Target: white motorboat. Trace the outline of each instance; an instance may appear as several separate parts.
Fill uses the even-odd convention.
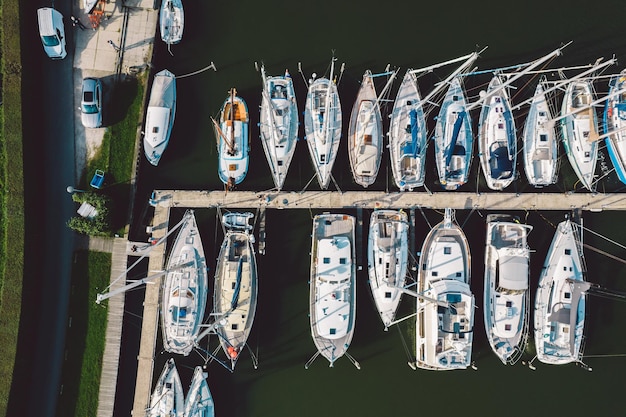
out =
[[[233,371],[246,343],[252,327],[256,310],[258,286],[257,268],[254,247],[253,226],[249,223],[254,214],[249,212],[241,213],[231,212],[223,215],[222,220],[225,230],[225,234],[217,261],[215,276],[214,309],[214,315],[219,323],[216,329],[222,348],[230,362]]]
[[[465,369],[471,365],[475,301],[470,288],[471,258],[467,239],[461,228],[456,224],[452,209],[446,209],[444,219],[429,232],[422,247],[418,277],[416,329],[416,359],[415,366],[422,369],[440,370]]]
[[[248,171],[249,161],[249,115],[246,103],[242,98],[236,95],[236,91],[234,88],[229,91],[229,96],[224,102],[220,111],[219,121],[212,119],[217,140],[218,158],[218,174],[220,179],[227,189],[232,189],[236,185],[241,183],[244,179]]]
[[[193,348],[203,321],[207,299],[208,285],[207,266],[202,242],[193,211],[189,210],[185,213],[184,221],[171,248],[166,265],[166,273],[163,285],[161,305],[162,312],[161,317],[164,349],[168,352],[187,356]]]
[[[390,129],[388,133],[391,164],[394,179],[397,187],[402,191],[410,191],[415,188],[423,186],[425,178],[425,168],[428,139],[427,126],[416,76],[410,68],[407,70],[397,93],[390,119]]]
[[[592,104],[594,95],[592,84],[587,80],[577,80],[569,83],[563,98],[561,113],[561,125],[564,147],[570,163],[581,184],[590,191],[595,191],[594,180],[598,148],[597,142],[598,136],[598,122],[596,113]]]
[[[530,249],[527,242],[527,238],[533,226],[521,224],[514,216],[499,214],[489,214],[487,218],[484,280],[484,320],[487,337],[493,351],[503,363],[513,365],[520,359],[526,346],[529,331],[530,311],[529,271]]]
[[[486,99],[482,104],[479,120],[478,137],[479,154],[481,165],[489,189],[500,191],[510,185],[515,178],[516,172],[517,139],[515,126],[507,90],[503,85],[500,76],[496,74],[492,78],[488,86]]]
[[[310,281],[310,301],[309,299],[311,333],[318,352],[315,357],[320,354],[326,358],[332,367],[337,359],[346,354],[354,333],[356,314],[356,279],[355,232],[355,218],[348,215],[324,213],[313,218]]]
[[[375,304],[386,330],[393,324],[401,298],[406,279],[408,260],[408,231],[409,227],[407,215],[404,211],[388,210],[376,210],[371,214],[368,238],[368,266],[369,282]]]
[[[622,70],[620,74],[612,77],[609,83],[609,90],[603,114],[603,128],[604,134],[610,134],[605,139],[606,147],[618,177],[621,182],[626,184],[626,70]]]
[[[286,69],[285,75],[266,77],[264,66],[260,66],[263,82],[263,87],[260,111],[260,137],[270,169],[275,186],[279,192],[282,188],[296,147],[298,130],[298,111],[292,78]]]
[[[158,379],[155,387],[151,395],[150,401],[150,405],[146,412],[147,417],[183,417],[184,407],[184,396],[182,384],[173,358],[170,358],[166,363],[163,370]]]
[[[435,158],[440,185],[447,190],[455,190],[467,182],[473,153],[473,138],[471,116],[466,110],[467,102],[460,77],[455,77],[451,81],[437,118],[433,136],[435,151]]]
[[[537,85],[526,119],[523,132],[523,150],[525,171],[528,183],[536,187],[547,186],[556,183],[558,172],[558,142],[556,129],[548,99],[544,91],[543,84],[541,80]]]
[[[342,131],[342,111],[336,83],[334,79],[334,64],[336,60],[333,56],[331,63],[330,78],[325,77],[314,79],[308,87],[304,116],[304,123],[306,139],[319,184],[322,189],[327,189],[331,178],[332,169],[338,152]]]
[[[165,69],[155,75],[147,108],[143,142],[145,155],[148,161],[154,166],[158,165],[163,153],[168,145],[174,121],[176,108],[176,80],[174,74]]]
[[[391,75],[381,95],[390,87],[397,72],[396,71],[373,75],[369,69],[363,75],[362,82],[352,109],[348,130],[348,153],[353,177],[356,183],[366,188],[375,182],[381,163],[383,148],[383,134],[382,115],[373,79],[377,76]]]
[[[162,0],[160,11],[160,27],[161,37],[164,42],[169,45],[178,43],[182,40],[184,25],[184,10],[181,0]]]
[[[535,300],[534,317],[534,334],[537,357],[541,362],[549,364],[563,364],[581,361],[582,355],[585,319],[586,292],[590,285],[585,280],[586,271],[583,258],[582,245],[576,225],[568,218],[558,225],[546,257],[540,277]]]
[[[215,413],[213,399],[206,379],[207,375],[203,370],[201,366],[196,366],[194,372],[189,389],[184,401],[184,412],[183,417],[214,417]]]

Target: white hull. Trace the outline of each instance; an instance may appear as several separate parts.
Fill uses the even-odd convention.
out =
[[[436,121],[434,136],[435,157],[440,185],[447,190],[455,190],[467,182],[473,153],[473,138],[470,113],[465,111],[467,104],[460,78],[456,77],[451,81]]]
[[[162,311],[161,318],[164,349],[168,352],[187,356],[193,348],[201,325],[203,321],[207,298],[208,286],[207,269],[203,246],[193,211],[189,210],[185,214],[186,220],[181,227],[171,249],[166,266],[167,273],[163,285],[161,307]]]
[[[410,191],[415,188],[423,186],[425,177],[425,167],[428,142],[427,128],[416,77],[409,68],[406,73],[401,84],[396,97],[390,120],[389,141],[389,146],[392,170],[396,186],[402,191],[406,190]]]
[[[416,366],[423,369],[434,370],[442,370],[465,369],[471,365],[475,301],[470,289],[471,260],[468,242],[461,228],[454,222],[450,209],[446,209],[446,215],[443,221],[431,229],[425,240],[422,248],[418,276],[418,289],[416,327]]]
[[[585,310],[586,294],[578,290],[580,284],[584,285],[585,276],[581,247],[574,224],[569,220],[559,223],[547,255],[540,277],[536,295],[534,314],[534,333],[537,357],[541,362],[551,364],[563,364],[580,361],[582,354],[582,343],[585,319]]]
[[[296,147],[298,128],[298,111],[292,78],[286,70],[285,76],[265,77],[264,69],[262,69],[264,84],[260,112],[260,136],[276,189],[281,191]]]
[[[620,93],[609,98],[605,106],[603,121],[604,129],[604,133],[614,132],[605,139],[606,146],[617,175],[621,182],[626,184],[626,93]],[[610,83],[609,96],[619,91],[626,89],[626,70],[623,70],[620,75],[611,79]]]
[[[233,95],[228,97],[224,102],[220,112],[220,117],[214,129],[217,140],[218,156],[218,174],[221,181],[228,187],[241,183],[244,179],[248,171],[249,161],[249,115],[246,103],[242,98]]]
[[[488,97],[482,106],[479,121],[478,143],[481,166],[488,187],[493,190],[499,191],[509,186],[515,178],[516,170],[517,141],[514,120],[511,110],[509,98],[506,89],[501,87],[502,83],[499,76],[495,75],[492,79],[487,90]]]
[[[528,233],[532,230],[532,226],[520,224],[514,217],[506,215],[488,215],[487,222],[485,261],[484,304],[483,308],[486,333],[492,350],[504,364],[515,364],[523,354],[528,336],[530,315],[529,276],[529,268],[530,250],[527,243]]]
[[[184,405],[184,395],[181,381],[173,358],[170,358],[166,363],[163,370],[158,379],[155,387],[152,393],[150,401],[150,406],[146,411],[147,417],[183,417]]]
[[[383,146],[382,118],[371,72],[367,70],[363,76],[362,83],[352,109],[348,131],[348,152],[352,172],[355,182],[363,187],[367,187],[375,182],[381,162]]]
[[[246,343],[252,327],[256,310],[258,289],[258,281],[256,260],[253,244],[253,238],[247,225],[248,216],[238,217],[245,220],[246,224],[240,223],[235,227],[229,227],[227,219],[223,220],[226,227],[226,232],[217,261],[215,277],[214,304],[214,314],[221,325],[216,329],[223,350],[230,361],[233,369]]]
[[[310,280],[310,321],[312,337],[319,353],[327,359],[332,367],[335,361],[345,354],[352,340],[356,317],[356,263],[354,235],[355,231],[355,220],[353,216],[338,214],[324,214],[315,216],[313,221]]]
[[[558,143],[555,124],[551,119],[553,118],[541,81],[537,86],[533,97],[525,123],[523,134],[524,162],[526,176],[529,184],[538,187],[551,185],[555,183],[557,179]]]
[[[168,44],[177,44],[182,40],[184,25],[184,12],[181,0],[163,0],[160,9],[160,25],[161,39]]]
[[[151,94],[146,113],[146,120],[144,130],[144,152],[147,159],[152,165],[157,166],[169,142],[170,136],[174,121],[176,108],[176,80],[174,74],[167,70],[163,70],[155,75],[152,85]]]
[[[593,182],[597,159],[597,150],[598,124],[597,117],[594,107],[589,106],[593,100],[593,91],[591,83],[587,81],[574,81],[569,83],[563,99],[561,115],[569,115],[561,120],[561,126],[564,142],[565,150],[571,165],[583,186],[593,192]]]
[[[338,152],[342,131],[342,112],[337,87],[334,81],[326,78],[319,78],[309,85],[305,107],[304,120],[306,139],[319,184],[322,189],[327,189],[331,178],[332,169]]]
[[[408,220],[405,212],[392,210],[377,210],[372,213],[368,237],[368,265],[369,283],[377,310],[386,329],[393,324],[401,298],[406,279],[408,260]]]
[[[202,366],[195,367],[190,386],[184,402],[184,417],[214,417],[214,403],[206,378],[207,375],[203,372]]]

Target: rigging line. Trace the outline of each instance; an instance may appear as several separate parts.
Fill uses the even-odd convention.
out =
[[[212,63],[208,66],[199,70],[187,74],[179,75],[175,76],[176,79],[189,77],[190,76],[196,75],[205,71],[209,69],[213,69],[214,71],[218,71],[217,70],[213,61],[210,62]]]
[[[615,357],[626,357],[626,354],[597,354],[593,355],[585,355],[582,357],[587,358],[596,358]]]
[[[410,350],[402,332],[399,326],[396,326],[397,329],[400,336],[405,353],[407,355],[407,359],[410,361],[415,358],[412,358]]]
[[[433,226],[431,224],[425,214],[421,206],[418,206],[419,209],[422,215],[429,227],[429,229],[432,229]]]
[[[599,237],[604,239],[609,242],[614,244],[619,247],[623,249],[626,249],[626,246],[617,242],[602,235],[596,232],[581,225],[580,227],[585,231],[589,232]]]
[[[585,243],[583,243],[583,247],[584,247],[591,250],[595,252],[606,256],[612,259],[623,263],[626,264],[626,260],[625,260],[614,255],[608,253],[604,251],[591,246]]]

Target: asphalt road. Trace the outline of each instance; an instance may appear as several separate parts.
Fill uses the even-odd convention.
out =
[[[39,0],[23,7],[22,25],[23,83],[28,94],[23,103],[25,185],[26,248],[22,309],[17,357],[8,415],[23,416],[54,416],[61,385],[61,369],[63,361],[69,296],[74,234],[65,224],[74,215],[76,207],[66,189],[68,185],[75,185],[75,167],[73,81],[72,63],[74,44],[70,19],[72,3],[68,0],[49,2]],[[37,31],[37,8],[53,6],[64,15],[68,55],[63,61],[52,61],[44,53]]]

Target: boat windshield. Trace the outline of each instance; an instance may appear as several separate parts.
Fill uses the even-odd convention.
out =
[[[52,47],[56,46],[60,44],[59,39],[54,35],[48,35],[46,36],[42,36],[42,41],[44,45],[48,47]]]
[[[88,114],[94,114],[98,112],[98,109],[96,105],[90,104],[84,104],[82,107],[82,109],[83,113]]]

